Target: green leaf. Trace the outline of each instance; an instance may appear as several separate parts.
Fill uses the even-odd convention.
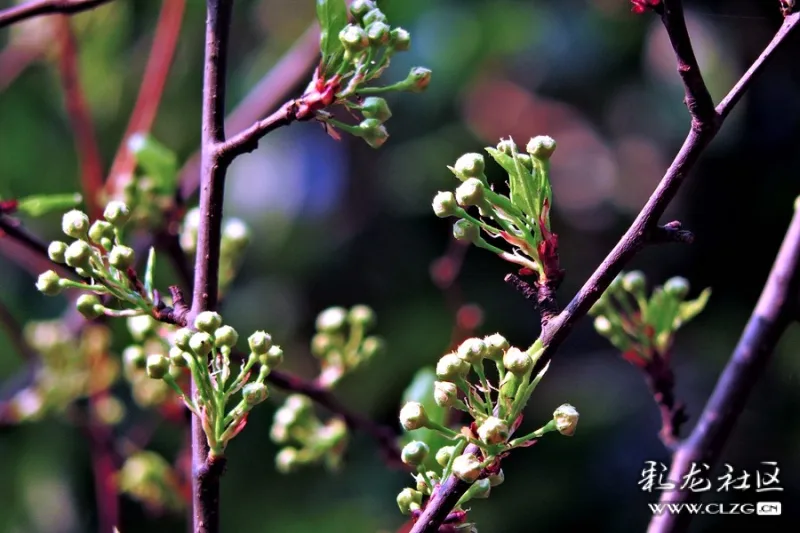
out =
[[[19,200],[17,208],[18,211],[33,217],[41,216],[52,211],[66,210],[76,207],[82,200],[81,194],[76,193],[70,194],[37,195],[24,198]]]
[[[494,148],[487,147],[486,150],[493,158],[509,175],[510,197],[512,203],[520,209],[531,221],[535,221],[538,215],[539,210],[534,177],[525,166],[521,164],[517,158],[508,155]]]
[[[711,288],[709,287],[704,290],[695,300],[684,302],[680,304],[678,312],[674,322],[674,328],[677,329],[687,322],[691,320],[703,311],[711,295]]]
[[[317,16],[320,26],[320,49],[322,56],[322,63],[327,64],[329,58],[333,57],[342,47],[339,37],[339,33],[348,24],[347,8],[344,0],[317,0],[316,5]]]
[[[163,194],[173,194],[177,185],[178,164],[176,154],[147,134],[133,134],[128,141],[128,146],[136,159],[137,163],[154,182],[157,190]]]
[[[429,419],[446,426],[448,409],[439,406],[435,403],[433,394],[434,383],[437,379],[434,368],[424,367],[417,372],[403,394],[403,404],[410,401],[415,401],[422,404]],[[424,441],[429,447],[431,452],[425,463],[427,468],[438,472],[442,469],[435,460],[435,453],[442,447],[447,445],[451,442],[439,433],[425,428],[406,432],[402,438],[402,444],[415,440]]]

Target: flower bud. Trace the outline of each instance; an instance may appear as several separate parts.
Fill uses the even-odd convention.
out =
[[[211,335],[204,331],[193,333],[189,343],[190,349],[199,356],[204,356],[211,352],[214,344]]]
[[[442,467],[446,467],[455,451],[455,446],[443,446],[436,452],[435,457],[436,462]]]
[[[424,494],[429,493],[433,487],[438,483],[440,479],[438,474],[433,471],[429,471],[425,473],[430,481],[430,484],[425,478],[422,474],[415,475],[414,477],[416,481],[416,489]]]
[[[475,224],[465,219],[460,219],[453,224],[453,235],[456,240],[474,243],[480,236],[480,230]]]
[[[154,332],[156,324],[154,319],[147,315],[141,315],[128,318],[127,325],[129,331],[134,339],[138,341],[142,341]]]
[[[362,343],[360,351],[364,358],[369,359],[374,357],[384,352],[385,350],[385,343],[382,338],[375,336],[369,336]]]
[[[361,112],[365,118],[373,118],[382,123],[388,120],[392,115],[391,111],[385,99],[377,96],[369,96],[363,100],[361,107]]]
[[[438,218],[444,218],[456,215],[457,204],[455,196],[451,191],[440,191],[435,196],[432,204],[434,212]]]
[[[203,311],[197,315],[194,321],[194,325],[197,330],[208,333],[212,333],[222,325],[222,318],[218,313],[210,311]]]
[[[464,207],[479,205],[485,200],[485,187],[479,178],[468,178],[456,189],[455,194],[458,204]]]
[[[484,338],[484,343],[486,346],[486,357],[493,360],[497,361],[502,359],[506,350],[508,350],[510,346],[509,342],[501,335],[498,332]]]
[[[262,402],[267,398],[269,393],[266,385],[259,382],[253,382],[245,385],[242,389],[242,395],[245,402],[248,406],[254,406]]]
[[[108,259],[110,264],[114,267],[120,270],[126,270],[134,264],[135,258],[135,254],[132,248],[125,246],[115,245],[109,253]]]
[[[404,464],[415,467],[422,464],[430,452],[428,445],[421,441],[412,441],[404,446],[401,452],[401,459]]]
[[[478,427],[478,435],[481,441],[487,444],[492,445],[498,444],[505,441],[509,435],[509,428],[506,422],[494,416],[490,416]]]
[[[386,18],[385,14],[379,9],[377,8],[372,9],[365,14],[362,19],[362,24],[366,27],[376,22],[385,22]]]
[[[389,135],[386,129],[378,119],[374,118],[366,118],[358,125],[361,132],[361,136],[371,148],[378,148],[384,144],[388,139]]]
[[[58,295],[62,290],[60,283],[60,278],[56,272],[52,270],[49,270],[39,275],[36,285],[37,289],[44,294],[50,296]]]
[[[356,325],[365,329],[371,328],[375,322],[375,313],[369,306],[363,305],[356,305],[350,309],[347,317],[348,321],[351,325]]]
[[[400,412],[400,421],[402,426],[409,431],[415,430],[426,426],[428,422],[428,418],[425,410],[422,404],[418,402],[407,402],[402,408]]]
[[[682,277],[672,277],[664,285],[663,290],[669,295],[681,299],[685,298],[689,291],[690,286],[687,279]]]
[[[354,19],[361,20],[365,14],[376,8],[376,3],[372,0],[354,0],[350,5],[350,11]]]
[[[263,331],[257,331],[248,337],[248,344],[251,351],[258,355],[266,354],[272,345],[272,340],[270,335]]]
[[[83,294],[76,300],[76,308],[87,320],[92,320],[103,314],[103,308],[99,298],[93,294]]]
[[[483,177],[485,169],[485,161],[483,155],[478,153],[468,153],[461,156],[456,162],[454,168],[454,172],[463,182],[470,178],[476,178],[480,179]]]
[[[64,254],[65,261],[67,265],[76,268],[76,267],[89,268],[89,260],[92,253],[90,245],[80,239],[70,244]]]
[[[163,354],[152,354],[147,357],[146,362],[146,371],[148,376],[153,379],[161,379],[166,375],[169,370],[170,366],[169,360]]]
[[[184,350],[190,350],[190,340],[194,332],[187,328],[181,328],[175,332],[173,339],[173,343],[177,346]]]
[[[597,332],[602,335],[606,336],[610,334],[613,330],[613,326],[607,317],[601,315],[596,317],[594,321],[594,327]]]
[[[390,32],[391,28],[383,21],[375,21],[365,28],[370,45],[374,47],[378,47],[389,43],[390,39]]]
[[[536,136],[529,141],[526,147],[526,151],[533,157],[543,160],[550,159],[556,148],[556,144],[555,140],[548,136]]]
[[[369,44],[369,41],[366,32],[359,26],[353,24],[349,24],[339,32],[339,39],[346,51],[352,54],[356,54],[366,49]]]
[[[410,50],[411,38],[410,33],[402,28],[398,27],[391,30],[389,42],[391,47],[396,51],[400,52]]]
[[[117,201],[110,201],[107,205],[104,211],[103,217],[115,227],[119,228],[125,225],[130,218],[131,214],[129,207],[125,203]]]
[[[645,275],[640,271],[631,271],[624,275],[622,279],[622,286],[627,291],[635,294],[643,292],[645,287]]]
[[[446,381],[434,381],[434,399],[436,404],[441,407],[452,407],[457,399],[457,387],[454,383]]]
[[[325,357],[330,351],[336,347],[336,343],[334,338],[332,335],[325,333],[316,333],[311,340],[311,352],[313,356],[320,358]]]
[[[325,310],[318,315],[316,322],[316,329],[320,332],[328,333],[332,334],[341,332],[344,328],[347,322],[347,311],[341,307],[332,307]]]
[[[106,239],[113,241],[115,237],[113,227],[110,223],[102,220],[98,220],[91,224],[88,235],[92,242],[102,245]]]
[[[497,144],[496,149],[501,152],[511,157],[516,149],[516,145],[513,140],[514,139],[508,138],[510,139],[503,139]]]
[[[480,461],[472,454],[462,454],[454,459],[452,466],[453,472],[458,478],[467,483],[472,483],[476,481],[480,475],[482,470]]]
[[[499,485],[503,483],[505,479],[504,471],[501,468],[498,473],[492,475],[487,478],[489,481],[491,486],[494,487]]]
[[[510,347],[506,352],[503,358],[503,365],[508,371],[517,376],[521,376],[528,372],[533,367],[533,362],[528,354],[515,347]]]
[[[406,79],[403,83],[403,89],[409,92],[414,92],[416,93],[424,91],[430,83],[431,75],[431,70],[424,67],[413,67],[410,71]]]
[[[462,359],[468,363],[471,364],[479,363],[485,355],[487,348],[482,339],[476,338],[469,338],[462,342],[457,351],[457,355]]]
[[[274,368],[280,365],[283,361],[284,357],[284,353],[280,346],[274,345],[269,348],[269,350],[262,357],[260,360],[266,366],[270,368]]]
[[[553,415],[557,430],[563,435],[568,436],[572,436],[575,432],[579,417],[578,411],[571,404],[564,404],[556,409]]]
[[[407,487],[399,493],[396,500],[401,513],[405,515],[411,514],[412,511],[420,509],[422,500],[422,493]]]
[[[122,358],[126,366],[136,370],[143,370],[146,368],[147,358],[143,349],[140,346],[132,345],[125,348],[122,354]]]
[[[54,241],[49,244],[48,250],[48,255],[51,260],[57,263],[61,263],[62,264],[66,262],[65,255],[66,251],[68,247],[66,243],[59,241]]]
[[[89,219],[86,214],[78,210],[71,210],[63,215],[62,220],[62,231],[68,236],[78,239],[84,239],[88,236],[89,224]]]
[[[232,218],[225,221],[222,230],[222,246],[226,249],[240,251],[247,247],[250,241],[250,231],[247,225],[241,220],[237,218]]]
[[[445,381],[455,381],[466,376],[470,369],[470,365],[465,361],[452,352],[441,357],[437,363],[436,368],[436,374],[439,379]]]
[[[169,351],[169,357],[171,364],[179,368],[183,368],[188,366],[189,360],[192,356],[177,346],[173,346]]]
[[[533,173],[533,161],[530,155],[526,154],[517,154],[516,158],[524,168],[526,168],[529,172]]]
[[[285,447],[277,454],[275,459],[276,467],[279,473],[286,474],[295,471],[300,464],[297,449],[292,447]]]
[[[216,347],[234,347],[238,340],[238,334],[235,329],[227,325],[223,325],[214,332],[214,342]]]

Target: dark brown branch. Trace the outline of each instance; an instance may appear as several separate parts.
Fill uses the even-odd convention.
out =
[[[110,0],[34,0],[0,11],[0,28],[37,16],[52,14],[73,14],[88,10],[108,2]]]
[[[800,288],[800,211],[796,211],[759,300],[731,357],[716,385],[692,433],[676,450],[668,479],[679,484],[689,471],[693,463],[707,463],[713,468],[743,409],[752,390],[762,374],[781,336],[797,312],[797,295]],[[690,515],[665,513],[653,517],[648,530],[651,533],[661,533],[686,531],[691,519]],[[699,501],[703,493],[677,490],[663,492],[661,503],[686,503]]]
[[[645,374],[645,379],[661,414],[662,424],[659,436],[664,445],[670,450],[675,450],[678,444],[681,427],[688,419],[683,403],[676,400],[674,392],[674,373],[670,367],[669,360],[660,354],[656,353],[651,361],[646,364],[642,370]]]
[[[556,291],[557,287],[555,283],[548,283],[542,284],[534,281],[530,283],[524,280],[516,274],[511,273],[505,276],[504,281],[512,286],[534,305],[540,314],[543,329],[551,319],[559,314],[558,304],[556,300]]]
[[[685,102],[692,118],[692,127],[699,129],[717,129],[716,115],[712,99],[704,81],[694,53],[686,25],[681,0],[664,0],[660,8],[662,21],[668,35],[677,59],[677,68],[685,89]]]
[[[190,321],[201,312],[217,309],[219,270],[225,175],[229,161],[219,157],[219,145],[225,141],[224,125],[225,88],[228,38],[232,5],[232,0],[207,0],[202,116],[200,218],[198,230],[193,293]],[[220,477],[223,470],[220,458],[212,460],[200,417],[194,416],[191,423],[192,455],[192,499],[193,529],[195,533],[219,533],[219,519]],[[196,384],[192,379],[191,394],[194,398],[197,393]]]
[[[22,325],[16,319],[8,308],[0,300],[0,322],[5,330],[11,344],[27,363],[31,363],[37,360],[38,356],[36,352],[24,338]]]
[[[545,349],[533,372],[538,372],[551,359],[570,332],[573,325],[588,312],[616,276],[644,244],[648,235],[658,225],[658,220],[674,197],[686,176],[717,132],[718,128],[775,51],[798,24],[799,13],[795,13],[785,19],[783,25],[761,55],[739,81],[716,109],[715,128],[698,128],[694,122],[684,143],[659,184],[629,229],[563,311],[548,323],[541,336]],[[445,504],[457,501],[467,487],[455,482],[451,475],[436,491],[435,497],[429,502],[411,533],[435,533],[447,513],[439,507]]]
[[[271,115],[264,119],[256,122],[251,126],[230,139],[220,146],[221,152],[226,156],[231,158],[244,153],[253,151],[257,147],[259,139],[278,128],[289,124],[297,119],[297,104],[294,100],[284,104],[281,108]]]
[[[0,214],[0,247],[7,245],[14,248],[14,253],[3,254],[34,272],[43,272],[49,269],[55,270],[61,277],[79,278],[67,265],[56,264],[49,259],[46,243],[22,227],[19,221]]]
[[[61,17],[57,25],[57,34],[59,42],[59,58],[58,63],[67,111],[71,123],[81,169],[81,181],[84,197],[90,218],[95,219],[101,217],[100,196],[103,186],[103,164],[90,113],[80,81],[76,42],[67,17]]]

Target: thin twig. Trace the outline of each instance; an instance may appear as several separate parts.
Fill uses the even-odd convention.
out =
[[[150,52],[137,98],[126,129],[108,175],[106,186],[106,192],[112,195],[120,191],[133,172],[135,164],[135,160],[127,142],[133,134],[149,132],[155,119],[173,59],[182,23],[185,4],[185,0],[163,0]]]
[[[0,322],[5,330],[11,344],[27,363],[31,363],[37,360],[38,356],[36,352],[24,338],[22,325],[16,319],[11,312],[1,300],[0,302]]]
[[[2,28],[23,20],[42,15],[57,14],[73,14],[88,10],[108,2],[110,0],[34,0],[0,11],[0,28]]]
[[[716,135],[718,128],[775,51],[798,24],[800,14],[796,13],[785,19],[783,25],[761,55],[716,109],[715,127],[698,128],[694,121],[683,145],[652,195],[628,230],[563,311],[543,328],[541,339],[545,348],[533,372],[537,372],[551,359],[568,335],[573,325],[586,314],[625,265],[648,240],[658,224],[658,220],[674,197],[689,171],[694,165],[705,148]],[[435,533],[451,507],[443,510],[442,506],[456,502],[467,488],[465,484],[456,482],[454,476],[450,476],[437,489],[410,533]]]
[[[797,298],[800,287],[800,210],[796,210],[758,302],[730,359],[717,382],[716,386],[691,434],[676,450],[668,478],[679,487],[692,465],[704,463],[713,468],[743,409],[752,390],[763,373],[778,341],[787,327],[793,320],[798,308]],[[648,529],[648,533],[673,533],[686,530],[691,520],[691,514],[665,513],[653,516]],[[691,491],[672,490],[662,493],[661,503],[686,503],[699,501],[703,493]]]
[[[81,180],[84,197],[90,217],[94,219],[101,217],[100,196],[103,186],[103,165],[90,114],[81,85],[78,69],[78,54],[74,37],[68,17],[61,17],[57,25],[57,36],[59,43],[59,59],[58,63],[65,99],[66,108],[71,122],[81,168]]]
[[[225,90],[228,38],[232,4],[232,0],[207,0],[207,16],[206,25],[202,117],[200,212],[200,221],[198,229],[193,293],[190,320],[205,310],[216,310],[218,298],[218,285],[225,176],[229,160],[220,157],[218,146],[225,141],[224,124]],[[209,448],[200,418],[195,416],[192,420],[192,495],[193,525],[195,533],[219,533],[219,513],[220,477],[224,468],[224,458],[210,457]],[[191,394],[194,398],[197,393],[196,384],[192,379]]]

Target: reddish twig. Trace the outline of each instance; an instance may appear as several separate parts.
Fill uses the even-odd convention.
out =
[[[76,43],[67,17],[61,17],[57,29],[57,36],[59,43],[59,59],[58,64],[65,95],[66,108],[71,122],[81,168],[81,180],[84,197],[90,217],[94,219],[101,217],[100,196],[103,186],[103,166],[90,114],[79,79]]]
[[[710,124],[699,127],[694,116],[692,127],[683,145],[652,195],[628,230],[563,311],[549,322],[542,332],[541,338],[545,348],[534,370],[534,374],[550,361],[577,321],[585,315],[624,266],[651,237],[657,226],[658,220],[674,197],[686,176],[706,147],[715,136],[721,124],[749,86],[764,67],[767,61],[798,24],[799,13],[788,16],[772,41],[715,110],[715,118]],[[443,505],[455,504],[466,489],[465,484],[456,482],[454,476],[450,476],[436,491],[410,533],[435,533],[452,507],[442,509]]]
[[[185,5],[185,0],[163,0],[150,52],[136,102],[121,142],[109,172],[105,190],[111,196],[120,191],[134,170],[135,160],[127,142],[133,134],[149,132],[155,119],[175,52],[182,23]]]
[[[796,210],[759,300],[729,361],[718,380],[713,392],[691,434],[676,450],[668,478],[679,486],[694,464],[706,463],[713,468],[743,409],[751,392],[764,370],[779,339],[789,324],[793,321],[798,309],[797,299],[800,287],[800,210]],[[672,533],[686,530],[691,520],[691,515],[665,513],[653,517],[648,529],[648,533]],[[699,501],[702,496],[701,492],[675,490],[663,492],[660,503],[687,503]]]
[[[33,0],[28,2],[0,11],[0,28],[37,16],[53,14],[62,14],[66,15],[73,14],[88,10],[108,2],[110,0]]]

